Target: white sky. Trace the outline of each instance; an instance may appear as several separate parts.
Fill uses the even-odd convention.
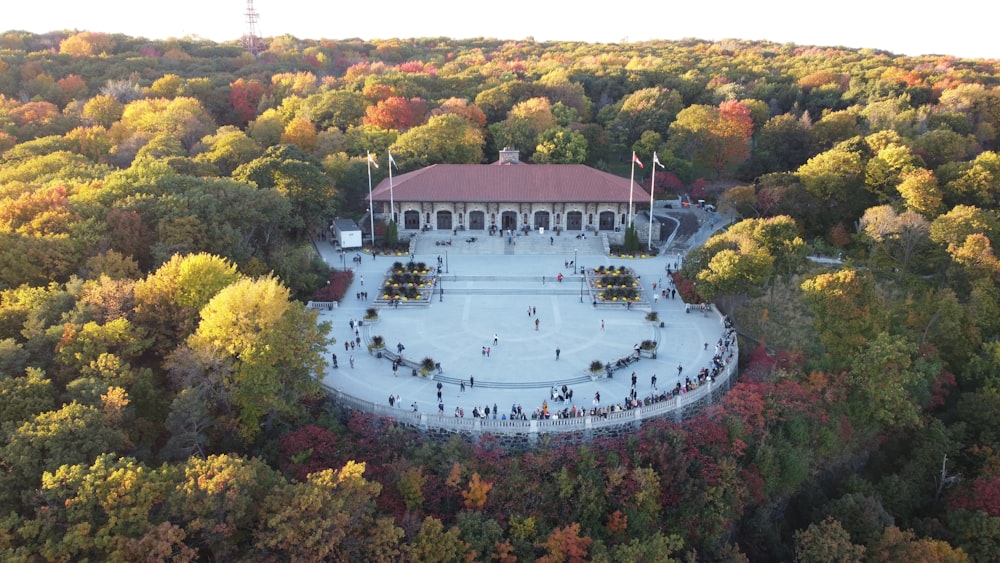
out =
[[[942,3],[902,3],[885,0],[847,0],[813,3],[796,0],[711,0],[604,2],[591,1],[573,2],[462,2],[455,0],[383,0],[375,2],[360,0],[253,0],[258,15],[258,36],[291,35],[304,39],[447,37],[455,38],[488,37],[503,39],[570,40],[605,43],[631,40],[696,38],[710,40],[733,38],[809,45],[880,49],[903,55],[944,54],[963,57],[1000,59],[1000,45],[996,33],[1000,4],[990,0],[958,0]],[[39,33],[68,29],[111,32],[156,39],[195,36],[221,42],[237,39],[246,32],[246,0],[171,0],[163,3],[134,0],[4,0],[0,13],[0,31],[16,29]]]

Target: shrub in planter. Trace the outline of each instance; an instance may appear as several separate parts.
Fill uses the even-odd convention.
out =
[[[602,361],[598,360],[594,360],[590,363],[589,368],[592,373],[599,373],[603,371],[605,367]]]
[[[658,317],[658,313],[655,311],[651,311],[646,315],[645,320],[655,322],[659,320]]]
[[[378,313],[377,308],[371,307],[366,309],[364,317],[365,320],[373,320],[378,318]]]
[[[643,340],[640,345],[640,349],[645,350],[654,350],[656,347],[656,341],[650,340]]]
[[[377,335],[372,337],[371,343],[368,346],[369,350],[375,350],[384,348],[384,339],[381,335]]]
[[[420,373],[425,376],[427,375],[436,368],[436,364],[434,360],[430,357],[426,357],[421,361],[420,368]]]

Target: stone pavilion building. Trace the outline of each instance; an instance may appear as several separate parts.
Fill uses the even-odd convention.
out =
[[[491,164],[437,164],[393,177],[391,188],[389,178],[382,180],[372,192],[373,209],[387,223],[393,218],[401,230],[483,231],[492,234],[500,230],[520,231],[531,230],[579,232],[623,232],[629,221],[630,190],[633,208],[648,207],[650,195],[641,185],[624,178],[583,165],[567,164],[535,164],[521,163],[517,150],[503,149],[498,162]]]

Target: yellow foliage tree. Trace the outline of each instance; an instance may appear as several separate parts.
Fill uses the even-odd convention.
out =
[[[306,152],[314,152],[317,142],[317,131],[315,125],[309,120],[303,117],[296,117],[291,120],[285,128],[281,136],[281,143],[294,145]]]
[[[481,480],[478,472],[474,472],[470,480],[467,490],[461,493],[464,499],[465,507],[471,510],[481,510],[487,501],[488,494],[493,487],[493,483]]]

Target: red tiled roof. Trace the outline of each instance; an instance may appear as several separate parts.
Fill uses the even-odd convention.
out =
[[[394,201],[445,202],[556,202],[629,203],[629,179],[594,169],[584,165],[530,164],[507,166],[472,164],[435,164],[419,170],[393,177],[393,197]],[[389,178],[384,178],[372,192],[372,200],[389,202]],[[641,202],[649,199],[649,194],[636,181],[633,185],[632,202]]]

